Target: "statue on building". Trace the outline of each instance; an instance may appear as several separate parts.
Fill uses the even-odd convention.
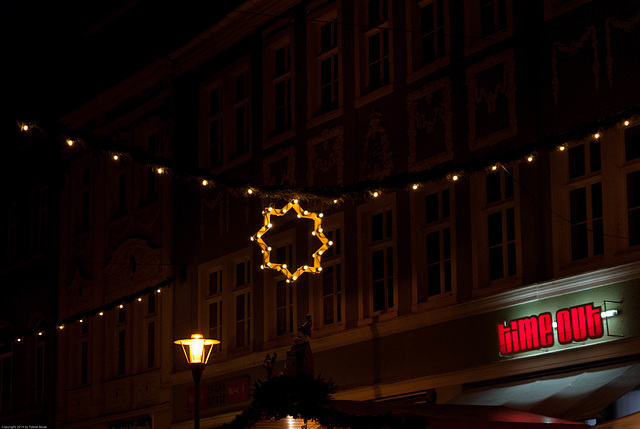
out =
[[[287,351],[287,356],[284,374],[291,377],[307,377],[314,378],[313,359],[310,343],[312,324],[312,319],[310,313],[305,316],[305,322],[299,328],[293,345],[289,351]]]

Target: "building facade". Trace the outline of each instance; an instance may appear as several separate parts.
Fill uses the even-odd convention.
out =
[[[363,0],[243,2],[198,37],[61,118],[66,128],[85,133],[93,151],[73,146],[65,149],[66,170],[61,195],[59,319],[73,318],[72,330],[58,335],[56,420],[63,427],[191,427],[196,399],[204,427],[218,427],[247,407],[253,382],[265,378],[264,355],[277,353],[276,371],[283,371],[283,359],[307,313],[311,315],[315,372],[336,382],[338,399],[504,405],[550,416],[580,421],[630,413],[607,406],[638,387],[640,247],[637,207],[640,164],[637,80],[640,58],[628,50],[640,39],[640,9],[634,4],[590,0],[555,1]],[[322,256],[322,272],[288,282],[285,274],[268,268],[260,247],[249,239],[264,225],[264,209],[280,209],[296,196],[307,211],[322,214],[322,233],[334,243]],[[319,244],[310,221],[284,214],[263,237],[270,247],[271,261],[291,267],[310,266]],[[172,341],[195,332],[220,340],[204,373],[200,392],[195,392],[189,369]],[[626,410],[639,410],[633,398]]]

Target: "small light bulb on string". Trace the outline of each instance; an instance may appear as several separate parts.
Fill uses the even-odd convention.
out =
[[[22,338],[19,338],[15,341],[17,342],[21,342],[22,340]]]
[[[161,289],[159,287],[157,290],[157,293],[161,293]]]
[[[122,305],[121,303],[119,306],[120,309],[123,309],[124,307],[123,303]]]
[[[529,162],[532,162],[534,159],[535,158],[531,155],[530,154],[527,158],[528,163]]]
[[[137,300],[138,302],[142,302],[142,298],[140,297],[138,297]]]
[[[596,139],[599,139],[601,135],[599,134],[601,133],[595,133],[593,137]]]
[[[418,184],[414,184],[412,187],[413,190],[417,190],[419,186]]]
[[[565,151],[566,147],[565,145],[562,145],[558,147],[558,150],[562,152]]]
[[[492,171],[496,171],[498,168],[498,166],[496,165],[492,165],[491,168]]]
[[[630,125],[630,121],[626,120],[625,119],[624,124],[625,127]]]
[[[452,177],[453,182],[454,181],[458,181],[459,180],[459,176],[456,174],[455,173]]]
[[[42,336],[43,334],[43,332],[38,332],[38,336]]]
[[[372,195],[373,195],[374,198],[376,198],[380,195],[378,191],[374,191]]]
[[[66,141],[67,145],[71,147],[72,145],[73,147],[74,141],[71,139],[67,139]]]
[[[79,319],[79,323],[83,323],[85,321],[83,319]]]
[[[207,186],[208,185],[208,181],[205,179],[203,179],[201,183],[202,183],[203,186]]]
[[[333,201],[334,204],[337,204],[338,202],[337,198],[336,200],[335,198]]]
[[[100,311],[99,314],[99,316],[103,316],[104,314],[104,312]]]
[[[114,154],[112,158],[114,159],[112,160],[118,160],[119,158],[120,157],[116,154]]]
[[[63,330],[64,329],[64,325],[60,325],[58,328],[59,330]]]
[[[29,126],[27,124],[23,124],[25,125],[22,125],[21,130],[25,132],[29,130]]]
[[[253,190],[252,188],[248,188],[247,193],[247,194],[252,195],[254,191]]]
[[[157,170],[156,170],[158,174],[162,174],[164,173],[164,169],[160,167],[161,168],[157,168]]]

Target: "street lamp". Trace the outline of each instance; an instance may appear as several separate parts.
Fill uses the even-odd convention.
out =
[[[221,343],[219,340],[211,339],[204,339],[201,334],[192,334],[191,338],[175,340],[174,343],[181,345],[188,363],[190,365],[195,385],[194,423],[194,428],[199,429],[199,383],[204,369],[212,350],[213,345]]]

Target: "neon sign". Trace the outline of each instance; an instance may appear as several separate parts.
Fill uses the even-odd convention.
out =
[[[601,307],[596,307],[591,303],[558,310],[553,321],[551,312],[547,312],[502,323],[498,325],[498,331],[500,350],[500,354],[509,354],[518,353],[554,346],[556,339],[560,345],[600,338],[604,335]]]

